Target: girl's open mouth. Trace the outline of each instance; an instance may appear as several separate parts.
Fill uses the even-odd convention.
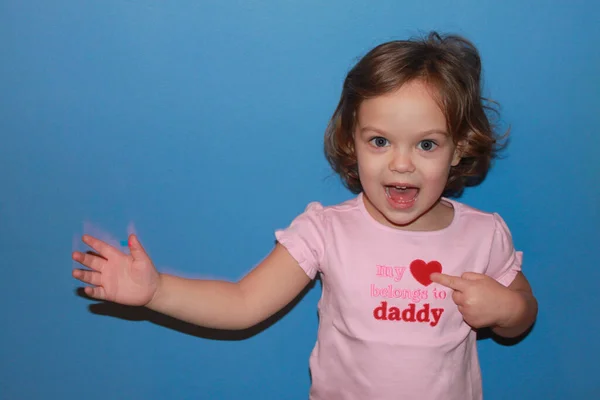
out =
[[[415,202],[419,192],[419,188],[413,186],[404,185],[400,186],[385,186],[386,195],[389,201],[393,207],[398,208],[408,208],[412,206]]]

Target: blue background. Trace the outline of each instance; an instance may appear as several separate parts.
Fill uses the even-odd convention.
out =
[[[275,324],[250,333],[221,333],[188,326],[149,312],[90,301],[77,294],[78,282],[71,277],[71,251],[86,249],[77,238],[86,231],[119,241],[127,238],[127,226],[132,223],[159,269],[190,277],[239,279],[273,248],[273,230],[287,226],[311,200],[333,205],[352,196],[330,171],[322,153],[322,133],[337,102],[344,76],[356,60],[379,42],[412,36],[433,29],[466,35],[478,45],[484,62],[485,93],[501,103],[504,124],[512,127],[512,144],[482,185],[467,191],[461,200],[484,210],[500,212],[512,230],[516,247],[525,252],[525,269],[540,303],[539,319],[532,333],[517,346],[506,346],[489,339],[479,341],[486,399],[592,399],[600,394],[597,377],[599,312],[597,255],[599,212],[600,51],[600,6],[594,1],[327,1],[48,1],[0,0],[0,296],[0,399],[165,399],[306,399],[309,386],[308,357],[316,338],[319,284]]]

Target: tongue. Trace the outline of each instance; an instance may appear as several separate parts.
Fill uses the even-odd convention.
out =
[[[389,187],[389,195],[391,199],[395,202],[402,203],[408,203],[412,201],[416,196],[419,190],[416,188],[398,189],[394,187]]]

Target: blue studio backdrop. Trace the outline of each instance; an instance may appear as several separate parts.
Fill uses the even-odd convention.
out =
[[[142,310],[91,301],[78,293],[79,283],[71,277],[71,251],[87,249],[78,239],[86,231],[118,244],[136,231],[159,269],[185,276],[238,280],[272,249],[275,229],[284,228],[312,201],[333,204],[352,197],[329,168],[322,153],[323,131],[336,105],[345,74],[358,58],[380,42],[418,35],[433,29],[468,36],[479,47],[484,63],[485,94],[500,103],[504,127],[511,126],[512,142],[483,184],[467,190],[461,200],[480,209],[501,213],[511,229],[516,247],[524,252],[524,269],[540,302],[539,318],[529,337],[513,347],[486,338],[479,341],[486,399],[591,399],[600,397],[600,385],[596,377],[599,346],[594,334],[600,329],[597,256],[599,216],[600,70],[598,3],[591,1],[340,1],[148,1],[1,0],[0,15],[0,300],[3,308],[0,332],[0,399],[306,399],[310,382],[308,358],[316,337],[320,284],[315,284],[295,306],[250,332],[217,332],[191,326]]]

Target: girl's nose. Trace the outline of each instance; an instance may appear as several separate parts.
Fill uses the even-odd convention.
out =
[[[390,170],[394,172],[398,172],[402,173],[413,172],[415,169],[412,157],[412,152],[405,150],[398,150],[394,152],[389,165]]]

